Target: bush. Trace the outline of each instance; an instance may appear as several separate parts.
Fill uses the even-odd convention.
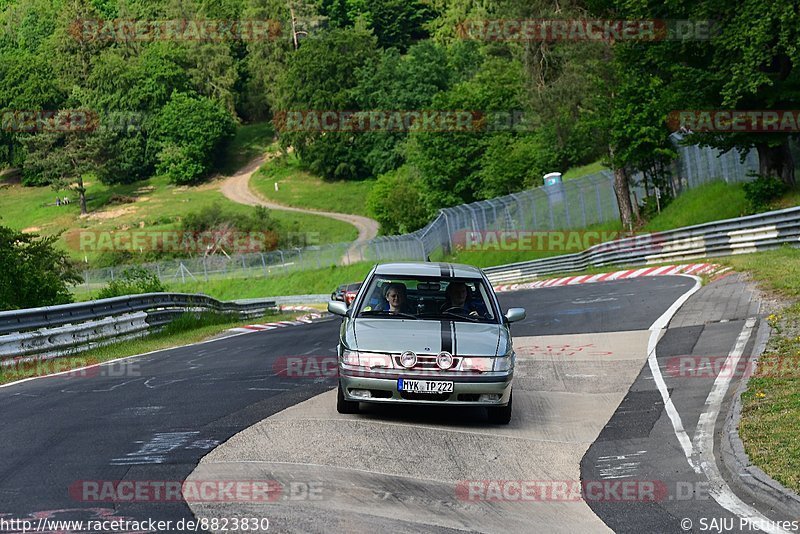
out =
[[[123,271],[119,277],[112,281],[104,288],[99,293],[97,298],[101,299],[135,294],[165,292],[166,288],[155,274],[148,271],[141,267],[130,267]]]
[[[170,182],[177,185],[186,185],[194,183],[206,172],[207,168],[202,162],[203,156],[191,152],[190,147],[181,146],[170,143],[165,145],[158,153],[158,163],[156,167],[157,172],[167,177]]]
[[[381,175],[377,180],[367,197],[367,208],[370,213],[381,225],[381,233],[385,235],[399,234],[411,232],[425,226],[430,218],[431,212],[427,207],[421,193],[422,187],[419,180],[411,167],[403,166],[397,170]]]
[[[645,197],[640,208],[640,214],[645,221],[649,221],[659,215],[659,205],[662,212],[672,201],[672,197],[662,193],[659,199],[657,199],[655,194]]]
[[[787,188],[786,184],[781,180],[775,177],[765,176],[758,176],[756,179],[743,185],[745,196],[748,202],[750,213],[756,213],[768,211],[770,202],[779,197],[786,192]]]
[[[258,233],[260,251],[275,249],[286,240],[286,236],[282,236],[283,229],[277,220],[272,218],[268,209],[260,206],[255,208],[247,214],[225,211],[218,202],[197,212],[188,214],[182,221],[183,231],[194,233],[209,232],[219,232],[221,239],[226,232],[253,233]],[[228,249],[229,253],[238,251]]]
[[[63,304],[72,302],[72,295],[68,288],[70,284],[83,282],[74,265],[64,252],[54,247],[60,235],[43,237],[33,234],[22,233],[0,225],[0,310],[17,309]]]
[[[156,172],[164,174],[174,183],[179,184],[195,183],[211,170],[214,164],[215,154],[222,154],[224,146],[235,134],[236,125],[230,114],[218,103],[208,98],[186,93],[173,93],[171,99],[158,115],[155,121],[153,138],[158,151]]]

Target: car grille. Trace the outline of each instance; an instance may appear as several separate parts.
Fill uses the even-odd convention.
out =
[[[459,366],[461,358],[453,356],[453,364],[449,369],[445,370],[440,369],[436,364],[437,356],[435,355],[418,355],[416,365],[409,370],[425,370],[448,371],[456,369]],[[405,369],[401,363],[400,355],[395,355],[394,358],[395,366],[401,369]]]

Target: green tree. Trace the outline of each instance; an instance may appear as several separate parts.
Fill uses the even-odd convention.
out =
[[[358,81],[353,73],[377,55],[375,38],[367,32],[353,29],[337,29],[304,40],[302,45],[290,58],[287,68],[278,78],[278,107],[280,111],[352,111],[358,109],[354,90]],[[294,147],[301,159],[315,172],[327,179],[345,179],[365,177],[364,152],[366,145],[358,132],[327,132],[323,135],[320,131],[279,132],[282,145]]]
[[[521,112],[523,88],[523,72],[520,63],[501,56],[488,56],[484,61],[476,75],[470,80],[457,84],[449,90],[436,94],[431,107],[436,110],[465,111],[474,113],[475,118],[469,131],[415,131],[410,137],[408,148],[408,161],[419,170],[421,181],[424,185],[426,201],[431,208],[439,208],[480,199],[483,187],[481,170],[485,154],[495,136],[501,136],[505,139],[514,139],[504,124],[494,118]],[[514,189],[518,190],[522,188],[525,176],[518,176]]]
[[[427,4],[416,0],[368,0],[366,7],[369,13],[370,26],[377,38],[379,46],[387,48],[394,47],[402,51],[406,51],[412,43],[426,38],[428,34],[424,26],[433,18],[434,14]]]
[[[46,131],[27,136],[24,141],[28,155],[23,171],[30,183],[44,183],[52,185],[57,190],[71,188],[79,194],[81,215],[87,213],[84,176],[91,174],[105,181],[107,175],[114,168],[110,163],[114,160],[115,149],[111,144],[112,137],[106,131],[87,129],[72,131]],[[63,123],[67,123],[67,119],[56,119]]]
[[[249,120],[263,120],[269,118],[277,100],[276,86],[279,75],[286,67],[288,56],[293,49],[290,14],[287,4],[282,0],[248,0],[243,15],[244,19],[271,20],[276,24],[276,30],[271,38],[250,41],[246,43],[246,55],[243,61],[243,69],[241,111],[243,116]]]
[[[381,233],[387,235],[409,233],[425,226],[432,213],[426,206],[422,193],[423,186],[413,168],[409,166],[403,166],[396,170],[379,176],[376,182],[367,197],[367,208],[372,216],[380,223]]]
[[[723,0],[701,0],[697,2],[658,4],[651,2],[638,3],[616,0],[610,6],[621,17],[636,17],[657,12],[661,18],[715,22],[709,33],[683,39],[676,37],[655,43],[642,44],[626,43],[619,46],[618,56],[625,76],[640,78],[653,77],[659,79],[661,100],[677,105],[673,110],[686,109],[788,110],[797,109],[800,104],[800,26],[800,13],[794,0],[778,0],[771,2],[744,0],[732,4]],[[704,144],[726,150],[737,148],[758,150],[760,175],[779,178],[788,185],[795,184],[794,165],[787,133],[727,133],[698,133],[687,137],[686,142]]]
[[[22,233],[0,225],[0,310],[28,308],[68,303],[73,300],[68,286],[83,281],[68,258],[66,253],[58,249],[55,244],[59,236],[41,237],[35,234]]]
[[[154,120],[152,140],[158,155],[157,172],[167,175],[173,183],[183,184],[194,183],[210,171],[215,163],[215,156],[222,153],[224,145],[232,138],[235,132],[235,122],[229,113],[218,103],[205,97],[182,93],[173,93],[171,99]]]
[[[446,49],[429,41],[423,41],[412,46],[404,56],[396,49],[383,50],[356,71],[357,86],[354,90],[358,110],[418,110],[430,108],[434,95],[450,88],[452,73]],[[369,132],[360,134],[364,172],[375,177],[398,168],[405,162],[405,148],[406,132]]]

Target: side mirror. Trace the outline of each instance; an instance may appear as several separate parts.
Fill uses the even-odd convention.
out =
[[[511,308],[507,310],[504,316],[505,320],[509,323],[520,321],[526,318],[526,310],[523,308]]]
[[[348,308],[345,302],[339,301],[328,301],[327,308],[330,313],[341,316],[347,316],[348,312]]]

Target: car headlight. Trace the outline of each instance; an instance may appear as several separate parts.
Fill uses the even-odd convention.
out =
[[[495,358],[487,357],[463,357],[461,365],[461,371],[468,371],[487,372],[492,370],[493,368]]]
[[[401,354],[400,359],[401,364],[406,368],[411,368],[415,366],[417,362],[417,355],[412,351],[406,351]]]
[[[453,364],[453,356],[449,352],[443,351],[437,355],[437,365],[440,369],[445,370],[451,368]]]
[[[342,362],[346,365],[373,368],[392,368],[391,356],[385,354],[344,350],[342,356]]]
[[[495,358],[494,365],[494,371],[507,371],[514,367],[515,354],[512,352],[507,355]]]

